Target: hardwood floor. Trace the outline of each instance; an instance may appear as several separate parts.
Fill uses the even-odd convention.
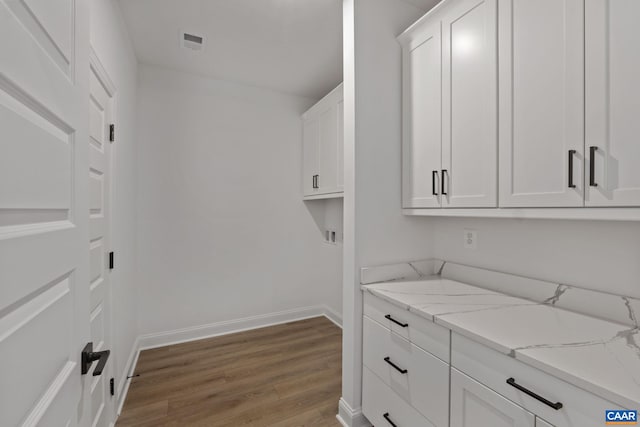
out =
[[[117,426],[275,426],[279,427],[310,426],[340,426],[335,417],[341,392],[341,330],[324,316],[271,327],[144,351],[140,354],[135,373],[141,375],[133,379]]]

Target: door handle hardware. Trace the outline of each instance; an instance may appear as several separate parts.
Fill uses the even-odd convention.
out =
[[[442,195],[447,195],[447,191],[445,187],[445,182],[448,181],[448,172],[446,169],[442,169],[441,192]]]
[[[562,409],[563,405],[561,402],[552,402],[537,394],[516,383],[514,378],[510,378],[506,380],[509,385],[530,396],[548,406],[556,410]]]
[[[98,352],[93,352],[93,343],[89,341],[85,346],[81,354],[81,371],[82,375],[87,374],[89,370],[92,363],[97,360],[99,362],[93,372],[93,376],[97,376],[101,375],[104,368],[106,364],[110,354],[110,350],[106,350]]]
[[[384,414],[383,415],[384,419],[393,427],[397,427],[397,426],[390,418],[390,416],[388,412]]]
[[[576,150],[569,150],[568,159],[568,187],[571,188],[576,188],[576,186],[573,179],[574,175],[574,159],[576,152]]]
[[[383,360],[402,374],[407,374],[408,372],[408,370],[407,369],[403,369],[398,366],[391,361],[390,358],[391,357],[385,357]]]
[[[436,196],[440,193],[437,192],[438,171],[437,170],[433,170],[435,171],[432,171],[432,195]]]
[[[398,325],[404,328],[408,327],[409,326],[408,323],[402,323],[397,320],[393,319],[390,314],[386,314],[388,315],[385,315],[385,318]]]
[[[590,186],[595,187],[599,186],[598,185],[595,180],[595,154],[599,147],[595,146],[591,146],[590,149]]]

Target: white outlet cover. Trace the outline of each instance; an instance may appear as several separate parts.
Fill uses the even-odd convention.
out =
[[[476,249],[477,247],[477,242],[478,238],[476,230],[469,229],[465,229],[463,237],[464,237],[464,248],[469,249]]]

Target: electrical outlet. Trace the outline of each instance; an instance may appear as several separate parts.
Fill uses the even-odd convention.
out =
[[[476,249],[477,247],[477,239],[478,241],[477,230],[465,229],[464,232],[464,248],[469,249]]]

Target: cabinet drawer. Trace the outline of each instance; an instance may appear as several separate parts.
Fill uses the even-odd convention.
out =
[[[448,427],[449,387],[449,365],[436,357],[428,353],[369,318],[365,315],[363,323],[363,364],[372,371],[394,392],[408,402],[424,416],[436,427]]]
[[[605,409],[622,409],[617,405],[503,354],[460,335],[452,333],[452,366],[461,371],[515,403],[557,427],[595,427],[604,425]],[[513,378],[517,384],[554,403],[559,401],[563,406],[558,411],[506,383],[508,378]]]
[[[387,328],[397,334],[403,337],[424,350],[434,355],[448,363],[450,359],[450,333],[449,329],[443,327],[372,295],[365,292],[364,299],[364,314]]]
[[[363,367],[363,413],[372,424],[377,427],[390,427],[394,425],[398,427],[436,427],[425,418],[384,384],[369,368]]]

